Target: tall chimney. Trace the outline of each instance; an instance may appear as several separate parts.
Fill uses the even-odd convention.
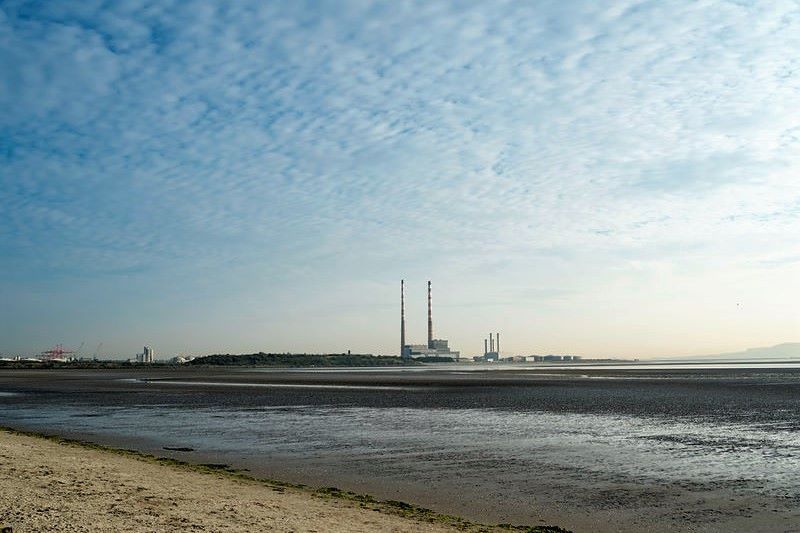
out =
[[[490,352],[494,352],[494,340],[493,335],[494,334],[490,333],[489,338]]]
[[[433,348],[433,336],[432,313],[431,288],[431,281],[428,281],[428,348],[431,349]]]
[[[485,356],[488,352],[488,339],[485,338],[484,341],[484,354]]]
[[[500,336],[499,332],[497,333],[496,334],[497,352],[499,355],[500,353]]]
[[[404,353],[404,349],[406,344],[405,337],[405,325],[404,302],[404,280],[401,280],[401,333],[401,344],[400,357],[403,357]]]

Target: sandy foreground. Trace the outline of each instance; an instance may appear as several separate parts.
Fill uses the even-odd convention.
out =
[[[0,430],[0,527],[11,526],[14,532],[41,531],[254,531],[340,532],[487,531],[494,529],[387,504],[360,501],[271,482],[248,479],[206,468],[160,461],[154,458]]]

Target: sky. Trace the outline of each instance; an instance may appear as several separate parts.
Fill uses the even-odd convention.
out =
[[[261,351],[399,353],[399,280],[407,280],[407,340],[422,343],[426,337],[426,280],[433,282],[434,333],[468,356],[481,353],[487,332],[502,332],[503,353],[641,357],[718,353],[800,340],[800,12],[797,2],[691,1],[416,2],[143,0],[60,2],[3,0],[0,11],[0,353],[34,354],[58,344],[127,359],[151,344],[158,356]]]

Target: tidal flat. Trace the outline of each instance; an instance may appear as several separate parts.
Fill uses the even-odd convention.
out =
[[[726,368],[556,368],[543,366],[487,367],[471,365],[446,365],[425,368],[305,370],[241,368],[94,370],[0,370],[0,425],[66,436],[200,464],[226,464],[254,475],[319,487],[334,486],[386,500],[402,501],[484,523],[555,524],[576,531],[786,531],[800,528],[800,369],[766,365]]]

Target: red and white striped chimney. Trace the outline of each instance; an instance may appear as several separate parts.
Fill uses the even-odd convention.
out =
[[[433,348],[433,336],[432,313],[432,304],[431,285],[431,281],[428,281],[428,348]]]
[[[402,357],[404,354],[404,349],[406,344],[405,337],[405,325],[404,302],[404,280],[401,280],[401,330],[400,334],[401,338],[400,356]]]

